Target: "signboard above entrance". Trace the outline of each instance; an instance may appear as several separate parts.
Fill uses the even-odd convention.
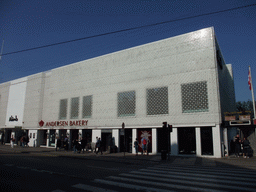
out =
[[[88,120],[84,120],[68,121],[55,121],[47,122],[45,123],[42,119],[39,123],[40,128],[41,127],[45,126],[43,127],[51,127],[66,126],[87,126],[88,122]]]
[[[251,121],[249,120],[238,120],[234,121],[230,121],[230,125],[232,126],[243,125],[251,125]]]

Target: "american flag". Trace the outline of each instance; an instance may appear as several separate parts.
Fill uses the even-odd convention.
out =
[[[252,86],[252,82],[251,73],[250,67],[249,67],[248,80],[249,89],[251,90]]]

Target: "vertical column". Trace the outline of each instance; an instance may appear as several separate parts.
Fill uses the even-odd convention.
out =
[[[55,140],[55,148],[57,148],[57,139],[60,138],[60,130],[58,128],[55,132],[55,137],[56,135]]]
[[[48,129],[47,132],[47,137],[46,146],[49,147],[49,141],[50,133],[50,129]],[[33,139],[33,136],[32,137]]]
[[[156,128],[152,128],[152,154],[156,154],[157,152],[157,133]]]
[[[67,129],[66,135],[68,139],[68,149],[70,150],[71,149],[71,145],[72,141],[71,142],[70,131],[71,133],[70,129]]]
[[[223,128],[223,133],[224,147],[224,152],[225,150],[224,154],[225,156],[229,156],[229,147],[228,136],[228,132],[227,128]]]
[[[112,129],[113,144],[113,145],[117,147],[117,148],[119,152],[119,129]]]
[[[99,129],[95,130],[97,129],[93,130],[92,131],[92,142],[91,146],[93,151],[95,150],[96,142],[97,141],[96,138],[97,136],[98,138],[101,137],[101,130],[97,130]]]
[[[201,156],[202,155],[201,142],[201,132],[199,127],[197,127],[195,128],[196,138],[196,154],[197,156]]]
[[[132,153],[135,154],[136,152],[134,146],[134,142],[136,141],[137,135],[137,129],[132,129]]]
[[[216,125],[216,127],[212,127],[213,143],[213,151],[214,157],[219,158],[223,157],[222,156],[221,153],[221,140],[220,125]]]
[[[78,136],[79,136],[78,140],[81,141],[82,139],[82,129],[79,129]]]
[[[178,128],[172,128],[171,137],[171,143],[170,141],[171,145],[171,155],[178,155]]]
[[[96,143],[96,137],[99,137],[97,138],[101,137],[101,130],[92,130],[92,142]]]

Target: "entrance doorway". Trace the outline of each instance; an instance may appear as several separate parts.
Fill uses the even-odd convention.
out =
[[[124,135],[119,134],[120,136],[120,152],[127,152],[132,153],[132,129],[125,129],[124,131]],[[122,131],[120,128],[120,132]]]
[[[178,140],[179,150],[179,154],[196,154],[196,143],[195,128],[178,128]]]
[[[47,144],[47,130],[39,130],[38,133],[38,140],[39,144],[38,142],[39,146],[41,145],[46,146]]]
[[[112,141],[111,143],[112,139],[112,130],[105,130],[101,133],[102,149],[103,151],[107,151],[111,149],[110,148]]]
[[[70,129],[71,137],[71,142],[77,139],[78,139],[78,134],[79,130],[77,129],[72,129],[71,131]]]
[[[51,129],[50,131],[49,138],[49,146],[51,147],[55,147],[55,129]],[[33,135],[33,140],[34,138],[34,133]]]
[[[86,138],[87,143],[91,143],[92,141],[92,129],[83,129],[82,132],[82,137],[85,138]]]
[[[64,140],[66,136],[67,130],[65,129],[60,129],[59,132],[59,139]]]
[[[142,129],[137,129],[137,133],[139,145],[139,152],[142,152],[142,139],[145,138],[148,142],[147,147],[147,151],[148,153],[152,153],[152,129],[150,128],[140,128]]]

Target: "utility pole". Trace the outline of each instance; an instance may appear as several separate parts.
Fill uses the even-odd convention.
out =
[[[122,128],[124,136],[124,158],[125,156],[125,125],[123,121],[122,126]]]

